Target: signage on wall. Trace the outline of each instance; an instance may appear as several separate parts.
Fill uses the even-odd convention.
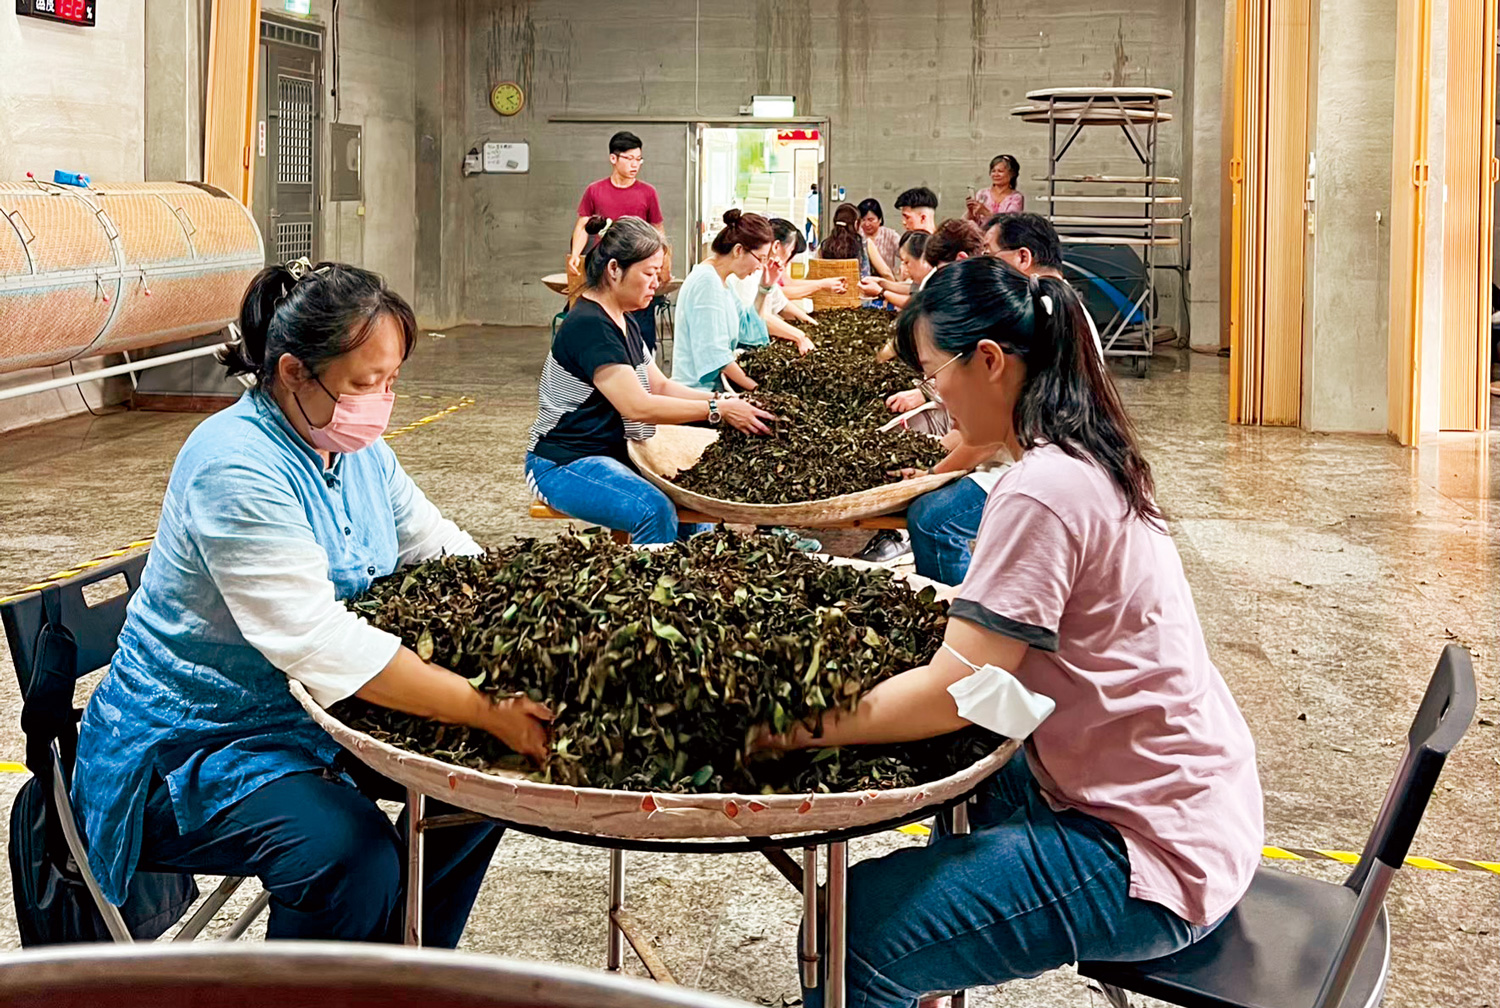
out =
[[[288,13],[297,15],[306,16],[311,14],[311,0],[284,0],[284,10]]]
[[[16,15],[34,17],[74,25],[91,27],[95,25],[95,0],[16,0]]]
[[[529,144],[524,142],[484,142],[482,149],[482,168],[485,173],[529,173]]]

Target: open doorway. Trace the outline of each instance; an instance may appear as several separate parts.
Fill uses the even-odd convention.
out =
[[[696,199],[694,263],[707,256],[709,244],[722,226],[723,213],[732,208],[772,218],[785,218],[805,231],[810,220],[816,235],[823,209],[811,187],[821,181],[826,165],[826,129],[793,123],[757,121],[740,125],[697,124],[696,131],[698,177],[694,192]]]

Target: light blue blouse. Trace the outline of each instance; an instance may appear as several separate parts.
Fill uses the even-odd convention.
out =
[[[83,714],[72,795],[84,824],[91,866],[107,898],[119,905],[141,855],[143,810],[154,777],[164,778],[181,831],[199,829],[216,814],[278,777],[328,766],[341,749],[301,708],[288,691],[288,678],[298,678],[322,704],[350,695],[387,665],[401,644],[341,605],[399,565],[444,552],[476,552],[473,541],[440,515],[412,483],[384,441],[336,458],[331,468],[296,433],[270,397],[250,390],[233,406],[203,421],[188,438],[174,463],[153,546],[139,587],[130,602],[117,653]]]
[[[694,267],[678,292],[673,334],[672,379],[690,387],[705,390],[717,390],[719,374],[725,366],[733,362],[737,348],[764,346],[770,341],[766,325],[752,306],[748,306],[726,286],[710,263],[704,262]]]

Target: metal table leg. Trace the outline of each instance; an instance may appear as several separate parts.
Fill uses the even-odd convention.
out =
[[[955,835],[967,835],[970,831],[968,811],[968,802],[964,801],[953,806],[949,813],[949,824],[951,833]],[[966,990],[956,990],[951,997],[951,1008],[966,1008],[967,994]]]
[[[609,902],[606,970],[613,972],[620,972],[623,965],[624,943],[625,936],[616,918],[623,906],[624,894],[624,850],[612,849],[609,855]]]
[[[803,927],[799,955],[802,986],[808,988],[818,987],[820,971],[820,959],[818,943],[817,870],[818,853],[816,847],[809,847],[803,850],[803,875],[802,884],[803,908]]]
[[[424,824],[426,795],[408,787],[407,792],[407,817],[408,851],[405,944],[415,946],[422,945],[423,929],[423,902],[425,885],[424,858]]]
[[[847,842],[835,842],[828,844],[827,886],[827,919],[828,923],[827,958],[824,997],[825,1008],[846,1008],[847,929]]]

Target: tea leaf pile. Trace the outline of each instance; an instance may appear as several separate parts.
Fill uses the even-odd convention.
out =
[[[911,388],[912,373],[901,362],[877,362],[874,352],[889,338],[891,314],[877,309],[844,309],[819,313],[818,350],[802,357],[788,344],[777,342],[740,359],[743,367],[760,387],[747,397],[778,417],[769,436],[747,435],[727,425],[694,466],[675,479],[682,488],[720,499],[762,504],[796,503],[865,490],[900,479],[892,474],[903,468],[929,468],[946,454],[936,439],[902,430],[878,433],[878,428],[892,417],[884,402],[893,393]]]
[[[523,691],[555,712],[553,756],[533,778],[554,783],[638,790],[756,793],[849,790],[909,785],[937,779],[971,763],[994,746],[994,738],[976,730],[917,745],[820,750],[746,759],[747,738],[760,725],[783,731],[798,721],[815,726],[829,709],[854,709],[861,695],[881,679],[929,660],[941,641],[946,611],[929,590],[916,594],[886,573],[831,565],[800,553],[780,537],[712,533],[656,550],[634,550],[594,531],[548,541],[522,540],[479,557],[448,557],[380,579],[352,608],[493,696]],[[333,708],[340,720],[394,745],[476,769],[521,768],[524,762],[487,733],[431,721],[350,699]]]

